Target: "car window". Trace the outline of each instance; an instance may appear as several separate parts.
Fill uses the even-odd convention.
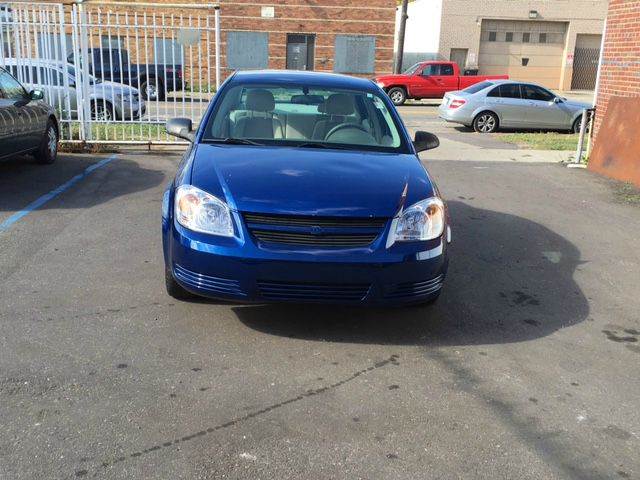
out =
[[[439,70],[439,66],[436,64],[429,64],[424,67],[422,71],[421,75],[426,76],[438,75]]]
[[[307,86],[296,87],[276,85],[234,85],[221,91],[216,108],[207,121],[203,142],[227,139],[248,139],[262,144],[288,146],[311,143],[360,150],[394,151],[407,150],[401,135],[401,129],[389,110],[382,96],[372,92]],[[307,102],[303,97],[309,97]]]
[[[513,83],[511,84],[503,84],[498,87],[499,92],[499,96],[503,98],[510,98],[521,99],[520,86],[521,85]]]
[[[448,64],[441,64],[440,67],[440,75],[445,76],[450,76],[454,74],[454,70],[452,65]]]
[[[63,79],[61,72],[51,68],[37,67],[33,67],[34,73],[34,79],[38,79],[34,82],[40,85],[51,86],[61,86],[64,84]]]
[[[491,82],[479,82],[464,89],[463,91],[472,94],[476,93],[480,91],[493,85]]]
[[[540,87],[534,85],[522,84],[522,92],[523,98],[528,100],[545,101],[552,101],[555,96],[546,90]]]
[[[415,73],[420,67],[421,65],[420,63],[416,63],[402,73],[406,75],[411,75]]]
[[[22,99],[27,96],[27,92],[17,80],[13,78],[10,74],[3,70],[0,70],[0,89],[2,92],[4,98],[11,99]]]

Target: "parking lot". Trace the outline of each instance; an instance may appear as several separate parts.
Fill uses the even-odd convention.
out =
[[[62,154],[55,165],[43,167],[26,158],[0,163],[0,302],[0,476],[1,480],[88,478],[140,479],[287,478],[439,479],[462,478],[549,479],[626,479],[640,476],[640,297],[638,293],[640,262],[640,203],[625,187],[582,170],[570,170],[553,163],[478,161],[482,149],[507,149],[498,139],[461,131],[438,121],[431,107],[412,106],[401,109],[408,127],[432,130],[451,145],[468,144],[468,159],[447,159],[447,150],[422,157],[448,201],[453,223],[451,266],[443,295],[437,305],[396,309],[367,309],[294,305],[236,305],[209,301],[177,302],[165,294],[160,236],[160,204],[163,190],[181,157],[177,153]]]

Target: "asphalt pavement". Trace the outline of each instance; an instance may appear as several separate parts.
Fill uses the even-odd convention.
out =
[[[477,479],[640,479],[640,248],[640,204],[620,185],[583,170],[569,170],[553,163],[501,162],[423,158],[448,201],[453,221],[451,267],[441,299],[435,306],[397,309],[369,309],[291,305],[238,305],[206,301],[178,302],[165,295],[160,232],[161,194],[181,157],[163,152],[108,155],[62,155],[54,166],[41,166],[26,158],[0,163],[0,474],[2,480],[99,478],[110,479]],[[472,143],[475,133],[458,141]],[[454,129],[442,135],[463,135]]]

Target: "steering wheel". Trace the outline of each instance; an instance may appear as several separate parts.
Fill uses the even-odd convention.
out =
[[[355,124],[351,124],[345,123],[346,124],[341,124],[334,127],[329,131],[325,137],[325,140],[327,140],[333,135],[338,132],[342,130],[348,129],[352,129],[359,130],[368,135],[371,136],[371,133],[365,128],[359,125]]]

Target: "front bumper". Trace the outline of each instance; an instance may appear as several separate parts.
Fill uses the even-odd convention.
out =
[[[180,285],[190,292],[206,297],[250,303],[293,302],[369,305],[401,305],[426,302],[438,296],[443,285],[448,265],[446,234],[434,241],[395,245],[388,249],[384,246],[387,230],[370,247],[357,249],[295,250],[281,246],[266,246],[258,244],[253,238],[222,239],[189,231],[169,220],[163,219],[163,241],[166,266]]]
[[[124,108],[120,105],[116,105],[116,112],[119,118],[123,120],[136,120],[142,118],[146,111],[146,103],[142,102],[130,104],[128,103],[124,103]]]

